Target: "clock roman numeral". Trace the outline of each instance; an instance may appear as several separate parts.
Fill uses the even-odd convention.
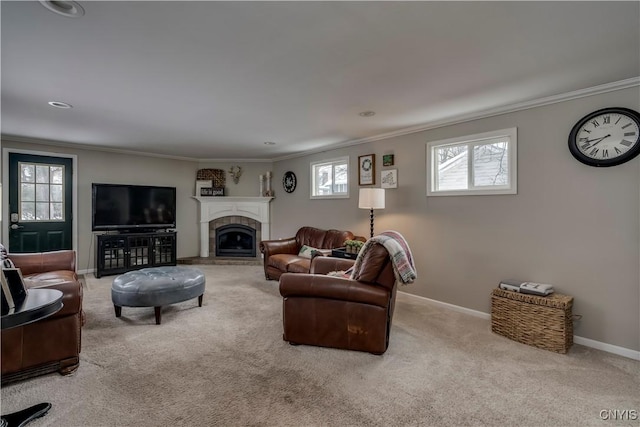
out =
[[[626,146],[629,147],[634,144],[633,143],[632,141],[628,141],[623,139],[620,143],[621,144]]]
[[[603,123],[606,124],[610,124],[610,116],[604,116],[603,119]]]
[[[620,154],[623,152],[616,147],[614,147],[614,149],[616,152],[616,154]]]
[[[588,154],[592,155],[592,156],[597,154],[599,150],[597,147],[596,148],[592,148],[594,149]]]
[[[596,120],[592,120],[591,123],[592,123],[595,128],[596,126],[596,128],[600,126],[600,123]]]
[[[583,131],[589,134],[591,133],[591,131],[586,129],[583,129]]]
[[[623,117],[619,117],[617,121],[615,122],[616,126],[618,123],[622,118]]]
[[[624,136],[632,136],[636,134],[635,132],[626,132],[625,131]]]
[[[582,144],[581,148],[584,152],[585,151],[589,148],[591,147],[589,143],[587,143],[583,145]]]
[[[580,140],[578,141],[585,142],[588,140],[588,137],[583,137],[578,139]]]
[[[608,156],[608,150],[606,149],[604,149],[602,154],[603,158],[607,158]]]
[[[632,125],[632,123],[629,123],[623,126],[622,125],[622,129],[624,129]]]

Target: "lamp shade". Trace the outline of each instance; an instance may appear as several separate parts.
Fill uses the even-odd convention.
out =
[[[359,191],[359,208],[364,209],[385,209],[385,190],[381,188],[361,188]]]

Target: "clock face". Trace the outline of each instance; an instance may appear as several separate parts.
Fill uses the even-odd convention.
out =
[[[291,193],[295,190],[297,182],[296,177],[296,176],[293,172],[289,171],[284,174],[283,181],[283,185],[285,192],[290,193]]]
[[[569,149],[576,159],[588,165],[595,166],[614,166],[630,160],[640,153],[640,115],[635,111],[623,108],[608,108],[591,113],[580,120],[571,131],[569,139]]]

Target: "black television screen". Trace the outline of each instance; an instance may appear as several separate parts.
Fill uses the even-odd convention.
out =
[[[168,187],[114,184],[104,184],[92,183],[92,231],[117,230],[138,230],[168,228],[174,228],[176,224],[176,187]]]

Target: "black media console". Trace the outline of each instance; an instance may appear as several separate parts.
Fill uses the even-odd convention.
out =
[[[176,232],[148,232],[143,233],[102,234],[97,236],[97,262],[95,275],[98,279],[104,275],[113,275],[149,267],[176,265]]]

